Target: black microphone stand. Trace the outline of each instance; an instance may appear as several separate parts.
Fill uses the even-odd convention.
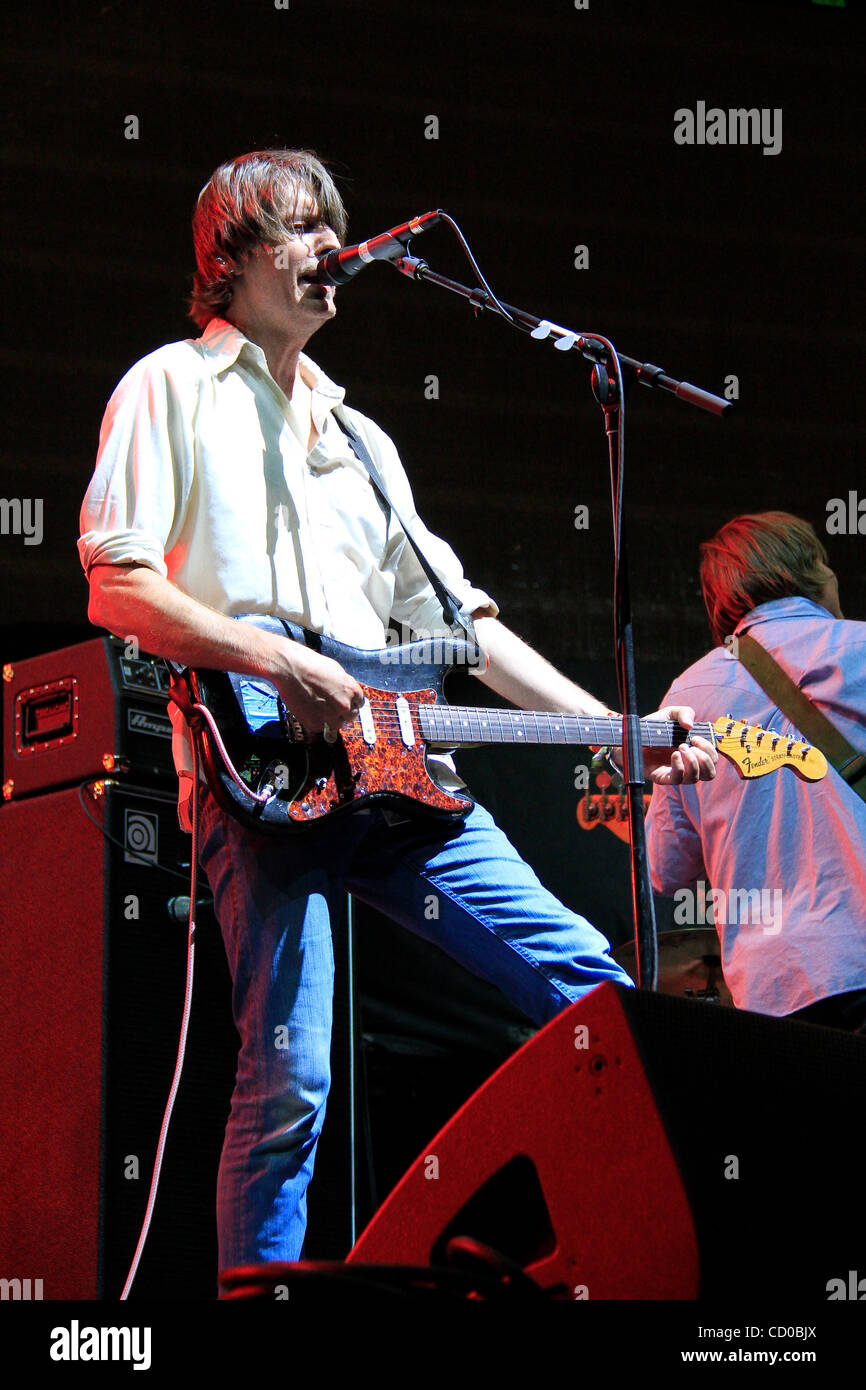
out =
[[[408,237],[405,255],[395,254],[390,263],[411,279],[429,281],[468,300],[476,316],[483,310],[494,312],[538,340],[551,338],[557,350],[576,350],[593,363],[591,378],[592,390],[603,411],[609,446],[615,558],[614,593],[615,648],[618,686],[623,716],[623,739],[630,833],[632,888],[639,986],[655,992],[658,982],[657,939],[654,905],[646,846],[643,795],[645,777],[636,692],[633,637],[624,524],[624,403],[625,376],[650,388],[672,393],[676,398],[722,417],[730,410],[731,402],[686,382],[670,377],[658,366],[619,354],[612,343],[599,335],[581,334],[537,317],[497,299],[488,291],[469,287],[432,271],[426,262],[408,254]]]

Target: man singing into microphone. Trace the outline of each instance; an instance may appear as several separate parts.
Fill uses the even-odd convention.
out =
[[[346,217],[338,191],[322,163],[308,152],[273,150],[245,155],[218,168],[199,195],[193,218],[196,268],[191,311],[202,337],[164,346],[133,366],[114,392],[104,417],[96,470],[82,507],[80,553],[91,587],[90,620],[184,666],[235,671],[269,681],[307,731],[333,734],[358,711],[362,689],[338,664],[303,645],[233,619],[247,612],[284,618],[357,647],[383,648],[389,619],[425,634],[445,630],[441,606],[396,513],[470,620],[490,664],[479,678],[516,706],[604,715],[606,707],[566,679],[497,621],[495,602],[466,579],[452,549],[423,526],[395,446],[375,423],[342,404],[344,394],[303,351],[310,337],[336,313],[334,290],[317,279],[318,261],[343,243]],[[233,980],[234,1011],[242,1048],[217,1185],[220,1268],[301,1257],[307,1196],[328,1090],[333,968],[331,926],[347,889],[488,979],[539,1025],[604,981],[630,985],[597,930],[550,895],[480,806],[456,830],[374,809],[324,820],[304,834],[276,842],[245,831],[202,788],[200,859],[211,885]],[[713,777],[715,751],[700,741],[669,754],[646,752],[650,778],[667,785]],[[181,823],[190,829],[191,759],[184,721],[172,705]],[[384,481],[393,508],[382,504],[339,419],[358,433]],[[689,725],[692,711],[673,708],[662,713]],[[424,903],[436,894],[440,914],[431,922]]]

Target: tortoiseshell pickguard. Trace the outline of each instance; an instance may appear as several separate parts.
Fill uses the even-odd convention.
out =
[[[335,743],[330,744],[318,736],[309,747],[310,763],[309,773],[301,788],[295,791],[288,812],[294,822],[314,821],[336,810],[357,806],[366,798],[384,793],[416,803],[422,803],[425,809],[463,817],[473,804],[466,796],[453,795],[439,788],[428,774],[425,764],[425,749],[415,712],[420,705],[436,703],[436,691],[399,692],[410,708],[416,741],[410,748],[404,744],[396,714],[396,693],[362,686],[373,712],[376,741],[372,746],[365,741],[359,716],[342,727]],[[386,719],[381,716],[384,710],[390,711]]]

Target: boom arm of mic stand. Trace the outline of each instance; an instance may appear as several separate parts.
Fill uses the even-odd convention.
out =
[[[476,313],[486,309],[504,318],[514,326],[538,339],[552,337],[554,346],[563,351],[574,349],[594,363],[604,362],[608,356],[607,347],[589,335],[584,335],[542,319],[502,301],[497,302],[484,290],[468,286],[432,271],[426,262],[406,254],[389,262],[411,279],[424,280],[455,293],[468,300]],[[732,402],[694,385],[668,376],[661,367],[620,354],[619,358],[623,369],[645,386],[672,394],[679,400],[720,416],[726,415],[732,407]]]

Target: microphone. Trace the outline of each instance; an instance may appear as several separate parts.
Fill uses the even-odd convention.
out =
[[[441,217],[440,211],[433,211],[421,215],[367,241],[326,253],[319,261],[315,279],[319,284],[334,285],[346,283],[366,265],[375,260],[392,260],[406,253],[408,242],[411,236],[420,234],[438,222]]]

